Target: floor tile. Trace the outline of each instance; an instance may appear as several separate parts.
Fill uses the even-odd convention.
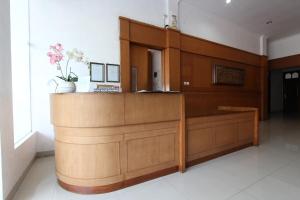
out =
[[[256,198],[249,194],[245,192],[240,192],[242,193],[239,193],[233,196],[232,198],[228,199],[229,200],[257,200]]]
[[[252,195],[259,200],[299,200],[300,196],[300,189],[292,185],[271,177],[267,177],[249,188],[245,191]]]

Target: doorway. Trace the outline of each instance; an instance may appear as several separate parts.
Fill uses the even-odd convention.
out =
[[[300,71],[290,71],[288,72],[284,72],[283,75],[283,109],[284,113],[295,113],[299,112],[300,105],[299,100],[300,100],[299,96],[300,88],[300,82],[299,75]]]

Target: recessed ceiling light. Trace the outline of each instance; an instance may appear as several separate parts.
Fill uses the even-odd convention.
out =
[[[231,0],[226,0],[226,4],[227,4],[231,3]]]

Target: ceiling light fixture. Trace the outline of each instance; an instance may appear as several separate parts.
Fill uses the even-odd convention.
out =
[[[226,0],[226,4],[227,4],[231,3],[231,0]]]
[[[273,23],[272,20],[269,20],[265,23],[268,25]]]

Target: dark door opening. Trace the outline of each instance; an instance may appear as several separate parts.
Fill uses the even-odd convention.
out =
[[[284,72],[283,75],[283,109],[284,113],[294,113],[299,112],[300,106],[300,100],[299,96],[300,88],[300,82],[299,75],[300,71],[292,71],[288,72]]]

